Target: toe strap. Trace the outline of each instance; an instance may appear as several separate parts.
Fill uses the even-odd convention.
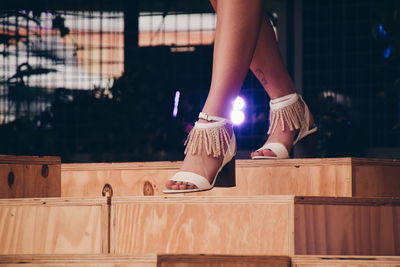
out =
[[[207,179],[200,175],[190,172],[189,172],[182,171],[177,173],[172,177],[170,179],[171,181],[184,182],[192,183],[192,184],[196,185],[198,189],[202,190],[206,190],[211,188],[212,186]]]
[[[267,149],[271,150],[276,156],[276,158],[285,159],[285,158],[289,158],[289,153],[285,146],[283,144],[279,143],[266,143],[260,148],[256,151],[261,151]]]

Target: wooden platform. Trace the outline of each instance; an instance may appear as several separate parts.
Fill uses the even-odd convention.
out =
[[[25,266],[32,267],[43,266],[62,267],[60,266],[101,267],[263,267],[290,267],[290,257],[268,256],[240,256],[218,255],[158,255],[154,254],[136,255],[101,255],[91,254],[89,255],[22,255],[0,256],[0,266],[5,266],[9,267],[18,266]]]
[[[255,197],[118,197],[113,199],[111,234],[113,240],[111,250],[115,254],[146,253],[203,253],[277,255],[293,255],[297,254],[320,255],[400,255],[400,199],[352,198],[333,198],[278,196],[261,196]]]
[[[296,256],[291,259],[292,267],[378,267],[376,266],[385,267],[400,267],[400,257],[377,257],[355,256],[350,257],[342,256]]]
[[[297,159],[275,160],[238,160],[236,166],[237,186],[232,188],[219,188],[196,194],[203,196],[240,196],[273,195],[329,196],[350,197],[354,196],[367,197],[385,197],[400,196],[400,160],[345,158],[329,158],[325,159]],[[145,162],[141,163],[79,164],[62,164],[62,189],[61,196],[66,197],[91,196],[101,196],[104,185],[111,184],[115,196],[132,196],[163,195],[162,191],[166,180],[170,178],[179,168],[182,162]]]
[[[361,159],[357,158],[266,160],[237,160],[237,186],[232,188],[218,188],[205,192],[183,195],[162,195],[165,181],[179,169],[181,162],[114,163],[110,164],[61,164],[58,157],[18,157],[0,156],[0,198],[9,197],[0,201],[0,266],[74,266],[99,267],[158,266],[171,267],[228,266],[253,267],[257,266],[338,267],[400,266],[400,160]],[[36,198],[19,198],[29,196]]]
[[[69,199],[57,198],[32,199],[27,198],[25,199],[16,199],[0,200],[0,254],[46,254],[69,253],[87,254],[88,253],[105,253],[109,251],[108,236],[109,227],[108,222],[107,199],[103,198]]]
[[[14,199],[0,200],[0,254],[55,254],[59,253],[86,254],[108,254],[131,255],[151,253],[162,254],[213,254],[246,255],[279,255],[283,256],[302,255],[364,255],[379,256],[400,255],[400,199],[295,197],[291,196],[219,197],[178,196],[173,197],[152,197],[77,198]]]
[[[14,156],[0,155],[0,198],[11,198],[34,197],[57,197],[61,196],[61,161],[59,157],[48,157],[26,156]]]

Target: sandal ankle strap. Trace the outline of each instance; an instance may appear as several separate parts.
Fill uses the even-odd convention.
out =
[[[286,95],[278,98],[272,99],[270,101],[270,109],[273,110],[279,109],[282,108],[295,104],[299,99],[299,98],[302,99],[300,95],[298,93],[294,93],[292,94]]]
[[[285,131],[285,124],[287,125],[289,130],[292,131],[300,129],[308,129],[308,120],[307,115],[308,109],[306,109],[306,105],[301,96],[296,93],[291,94],[287,95],[271,100],[270,103],[270,126],[267,134],[272,134],[280,125],[281,131]],[[302,103],[304,106],[303,108]]]
[[[203,119],[209,121],[209,122],[213,121],[220,122],[226,122],[230,124],[232,124],[230,120],[226,118],[216,116],[212,116],[207,114],[203,112],[200,112],[198,117],[199,119]]]

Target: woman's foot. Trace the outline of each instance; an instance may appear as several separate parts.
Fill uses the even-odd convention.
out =
[[[299,131],[299,130],[294,131],[290,131],[286,126],[284,131],[282,131],[278,130],[271,134],[269,136],[266,142],[267,143],[279,143],[285,146],[287,150],[287,151],[291,151],[293,142]],[[262,149],[264,150],[255,151],[251,153],[251,157],[259,156],[263,156],[276,157],[277,155],[269,149]]]
[[[187,153],[184,160],[179,172],[188,172],[196,174],[206,178],[209,183],[212,184],[213,180],[220,168],[223,163],[225,153],[220,154],[222,155],[217,156],[207,153],[207,151],[204,147],[199,153]],[[166,188],[170,190],[178,190],[195,189],[198,187],[191,182],[169,180],[166,183]],[[231,124],[225,124],[224,126],[229,137],[232,137],[233,129]],[[198,124],[206,124],[214,122],[212,121],[208,121],[204,119],[199,119]],[[225,144],[222,152],[226,150],[229,144]]]
[[[275,99],[271,99],[271,112],[273,112],[270,123],[269,135],[268,139],[262,148],[251,153],[251,157],[262,157],[281,158],[272,149],[264,148],[267,144],[277,143],[282,145],[286,148],[286,152],[281,152],[285,149],[275,148],[281,150],[279,154],[287,154],[283,157],[288,157],[288,152],[292,150],[293,144],[317,129],[314,126],[314,120],[312,114],[310,113],[306,104],[298,94],[294,93]]]

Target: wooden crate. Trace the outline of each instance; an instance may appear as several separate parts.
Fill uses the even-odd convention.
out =
[[[219,254],[242,255],[248,254],[259,255],[293,255],[293,196],[270,196],[268,197],[131,197],[123,197],[113,198],[112,204],[111,247],[111,252],[117,254],[165,253],[170,254]]]
[[[61,161],[59,157],[44,157],[22,156],[12,156],[0,155],[0,198],[21,198],[25,197],[29,198],[44,197],[57,197],[61,196]]]
[[[75,255],[20,255],[0,256],[0,266],[15,267],[21,266],[34,267],[42,266],[47,267],[77,266],[82,267],[172,267],[290,267],[290,258],[279,256],[242,256],[220,255],[157,255],[153,254],[137,255]]]
[[[380,255],[384,256],[391,255],[400,255],[400,198],[334,198],[312,197],[295,197],[295,254],[300,255]]]
[[[265,255],[385,255],[400,255],[400,199],[389,198],[385,199],[371,198],[337,198],[274,196],[242,197],[185,197],[113,197],[111,235],[111,251],[116,254],[137,253],[216,253],[238,255],[248,254]]]
[[[109,228],[107,198],[90,198],[80,199],[58,198],[32,199],[26,198],[24,199],[10,199],[0,200],[0,254],[40,254],[67,253],[104,253],[109,251],[109,241],[108,234]]]
[[[330,196],[347,197],[357,196],[366,197],[385,197],[400,196],[400,160],[349,158],[329,158],[325,159],[297,159],[275,160],[238,160],[236,166],[237,186],[232,188],[216,188],[210,191],[198,193],[189,195],[210,196],[239,196],[272,195]],[[144,162],[140,163],[78,164],[62,164],[62,196],[66,197],[77,196],[100,196],[105,184],[111,184],[115,196],[132,196],[163,195],[162,191],[166,180],[174,174],[179,168],[182,162]]]
[[[385,267],[400,267],[400,257],[383,257],[351,256],[352,257],[342,255],[338,256],[329,256],[326,255],[322,256],[296,256],[292,257],[291,261],[293,267],[378,267],[376,266]]]
[[[305,255],[348,255],[393,256],[400,255],[400,198],[344,198],[322,197],[267,196],[239,197],[193,196],[139,197],[81,198],[9,199],[0,201],[0,255],[11,254],[99,254],[110,253],[118,255],[155,254],[210,254],[282,256]]]
[[[69,255],[63,254],[50,255],[52,254],[40,255],[23,255],[0,255],[0,267],[41,267],[90,267],[157,267],[157,255],[152,254],[144,255],[121,255],[117,256],[106,254],[73,254]]]

